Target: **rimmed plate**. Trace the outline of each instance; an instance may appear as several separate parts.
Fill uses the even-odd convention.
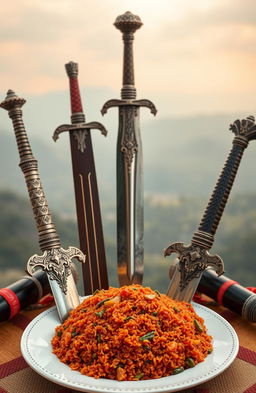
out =
[[[31,368],[35,370],[38,374],[55,383],[72,389],[84,392],[107,393],[159,393],[174,392],[201,384],[215,377],[222,372],[232,363],[236,356],[239,348],[238,338],[235,331],[228,322],[215,312],[199,304],[193,303],[196,313],[204,319],[208,332],[213,338],[213,352],[200,364],[179,374],[157,379],[141,381],[116,381],[105,379],[96,379],[85,376],[76,371],[71,370],[68,366],[60,362],[56,356],[52,353],[51,340],[54,334],[55,327],[60,324],[56,309],[56,307],[51,308],[42,313],[29,324],[22,335],[21,344],[21,351],[24,358]]]

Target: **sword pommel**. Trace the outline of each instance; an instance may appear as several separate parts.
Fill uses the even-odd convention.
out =
[[[242,147],[246,148],[250,140],[256,139],[256,127],[255,120],[254,116],[251,115],[241,120],[237,119],[234,123],[230,124],[230,129],[235,135],[235,137],[233,143],[239,145]]]
[[[113,25],[123,33],[133,33],[143,25],[143,24],[139,16],[133,14],[129,11],[128,11],[123,14],[118,16],[115,21]]]
[[[11,111],[14,109],[20,109],[26,102],[27,101],[23,98],[18,97],[13,90],[9,89],[6,96],[5,100],[0,104],[0,107],[8,111],[9,113],[10,118],[10,112]]]
[[[70,63],[65,64],[65,68],[68,76],[70,78],[77,78],[78,76],[78,63],[76,63],[72,61],[68,62]]]

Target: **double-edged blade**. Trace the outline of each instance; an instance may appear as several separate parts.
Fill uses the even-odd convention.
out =
[[[126,13],[117,17],[114,26],[123,33],[124,48],[123,65],[123,86],[121,90],[121,100],[117,99],[113,99],[106,102],[101,111],[104,116],[109,108],[117,106],[119,109],[119,126],[117,143],[116,162],[117,183],[116,190],[117,216],[117,257],[119,281],[120,285],[128,285],[134,283],[142,283],[144,264],[144,257],[143,234],[144,230],[143,207],[143,177],[142,146],[139,123],[139,111],[140,107],[148,107],[155,116],[156,109],[153,103],[146,99],[136,100],[136,91],[134,79],[133,48],[134,32],[143,25],[139,17],[127,11]]]

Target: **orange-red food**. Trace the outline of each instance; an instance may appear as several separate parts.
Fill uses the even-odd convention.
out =
[[[212,339],[206,332],[203,319],[196,314],[191,304],[175,301],[166,296],[140,285],[130,285],[125,287],[102,290],[87,298],[74,310],[70,314],[69,318],[61,325],[57,327],[52,342],[53,351],[59,359],[73,369],[91,377],[121,380],[138,380],[158,378],[176,374],[203,361],[212,350]]]

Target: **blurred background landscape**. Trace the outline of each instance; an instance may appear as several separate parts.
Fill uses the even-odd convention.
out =
[[[154,102],[159,112],[154,119],[147,110],[141,109],[141,129],[144,159],[145,237],[145,268],[144,283],[162,291],[167,290],[170,259],[163,259],[163,250],[172,242],[181,241],[188,244],[197,227],[231,146],[233,137],[228,125],[237,119],[256,114],[255,96],[256,90],[256,3],[252,0],[179,0],[141,1],[129,0],[76,0],[76,7],[72,0],[33,0],[21,0],[3,4],[0,27],[1,69],[1,101],[9,88],[28,100],[23,108],[25,124],[34,154],[39,162],[39,171],[48,201],[64,246],[78,244],[71,163],[68,134],[63,134],[55,144],[51,137],[56,127],[70,121],[68,82],[63,65],[70,60],[79,62],[81,90],[87,121],[101,121],[109,131],[106,139],[93,129],[92,135],[102,211],[110,284],[117,286],[116,259],[115,155],[118,121],[117,109],[112,109],[103,119],[99,111],[106,100],[120,97],[122,65],[122,48],[121,35],[112,25],[116,16],[128,10],[140,15],[144,25],[136,34],[134,44],[136,85],[139,98],[147,98]],[[19,160],[13,129],[7,113],[0,111],[0,287],[8,285],[23,275],[27,259],[39,250],[36,230],[23,176],[18,166]],[[256,144],[253,140],[246,150],[229,201],[218,230],[212,252],[218,253],[224,260],[226,275],[246,286],[256,286],[256,189],[255,172]]]

